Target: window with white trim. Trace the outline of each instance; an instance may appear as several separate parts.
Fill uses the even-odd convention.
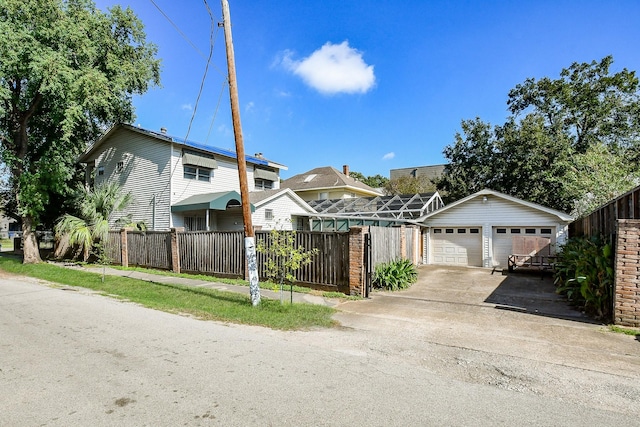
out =
[[[273,220],[274,216],[273,213],[273,209],[265,209],[265,220]]]
[[[202,181],[209,182],[212,174],[212,169],[187,165],[185,165],[184,168],[184,175],[183,175],[185,179],[196,179]]]
[[[257,178],[256,180],[255,178],[255,190],[264,190],[273,189],[273,181],[262,179]]]

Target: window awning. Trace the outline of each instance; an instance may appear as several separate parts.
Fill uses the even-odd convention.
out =
[[[224,192],[202,194],[191,196],[181,201],[176,203],[171,206],[171,212],[178,212],[202,210],[210,209],[223,211],[230,207],[234,207],[241,206],[241,197],[239,193],[235,191],[230,191]],[[250,203],[251,211],[255,212],[255,207]]]
[[[279,178],[277,173],[273,171],[257,168],[254,171],[254,178],[257,179],[261,179],[276,182]]]
[[[193,153],[183,153],[182,159],[183,165],[189,165],[201,167],[205,167],[211,169],[217,169],[218,167],[217,163],[215,159],[203,156],[198,155]]]

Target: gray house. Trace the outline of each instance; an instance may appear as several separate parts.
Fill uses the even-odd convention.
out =
[[[109,130],[82,155],[79,161],[86,164],[87,182],[93,184],[109,181],[117,181],[124,191],[133,194],[134,202],[122,215],[130,214],[132,221],[144,221],[151,230],[165,230],[175,227],[184,227],[188,230],[239,230],[243,228],[241,209],[240,190],[236,152],[204,145],[167,135],[166,131],[156,132],[125,124],[118,124]],[[268,197],[254,197],[260,201],[261,217],[253,220],[265,229],[276,218],[294,224],[296,212],[315,212],[289,191],[279,195],[270,192]],[[249,191],[280,190],[280,171],[288,169],[283,165],[266,159],[260,155],[246,156]],[[294,211],[286,211],[289,206]]]

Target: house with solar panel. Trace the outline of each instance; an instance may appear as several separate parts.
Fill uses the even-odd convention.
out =
[[[165,129],[157,132],[126,124],[117,124],[110,129],[79,158],[80,163],[86,164],[86,180],[89,185],[97,185],[102,182],[115,181],[122,187],[122,191],[132,194],[134,202],[117,217],[129,215],[132,221],[144,221],[149,230],[166,230],[182,226],[188,231],[205,230],[234,231],[243,229],[240,189],[236,152],[201,144],[168,135]],[[270,229],[275,227],[287,229],[302,228],[300,216],[315,212],[303,199],[290,190],[280,188],[280,172],[288,167],[266,159],[260,154],[246,157],[253,225],[259,229]]]

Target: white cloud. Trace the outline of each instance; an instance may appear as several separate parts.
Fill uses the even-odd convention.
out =
[[[182,110],[191,111],[193,110],[193,108],[191,104],[183,104],[181,107]]]
[[[222,135],[227,136],[233,135],[233,132],[231,128],[224,124],[220,124],[216,129],[218,133]]]
[[[293,55],[291,51],[285,51],[281,62],[285,67],[303,79],[306,84],[324,94],[352,93],[366,93],[375,85],[374,66],[365,64],[361,52],[349,46],[348,41],[344,41],[340,44],[327,43],[307,57],[300,60],[291,59]]]
[[[276,96],[280,97],[285,98],[291,97],[291,93],[287,91],[281,90],[277,90],[276,92]]]
[[[395,153],[393,152],[388,152],[390,153],[386,153],[382,158],[384,160],[389,160],[394,158],[395,157]]]
[[[250,112],[254,110],[255,106],[255,103],[252,101],[251,101],[246,105],[245,110],[246,112]]]

